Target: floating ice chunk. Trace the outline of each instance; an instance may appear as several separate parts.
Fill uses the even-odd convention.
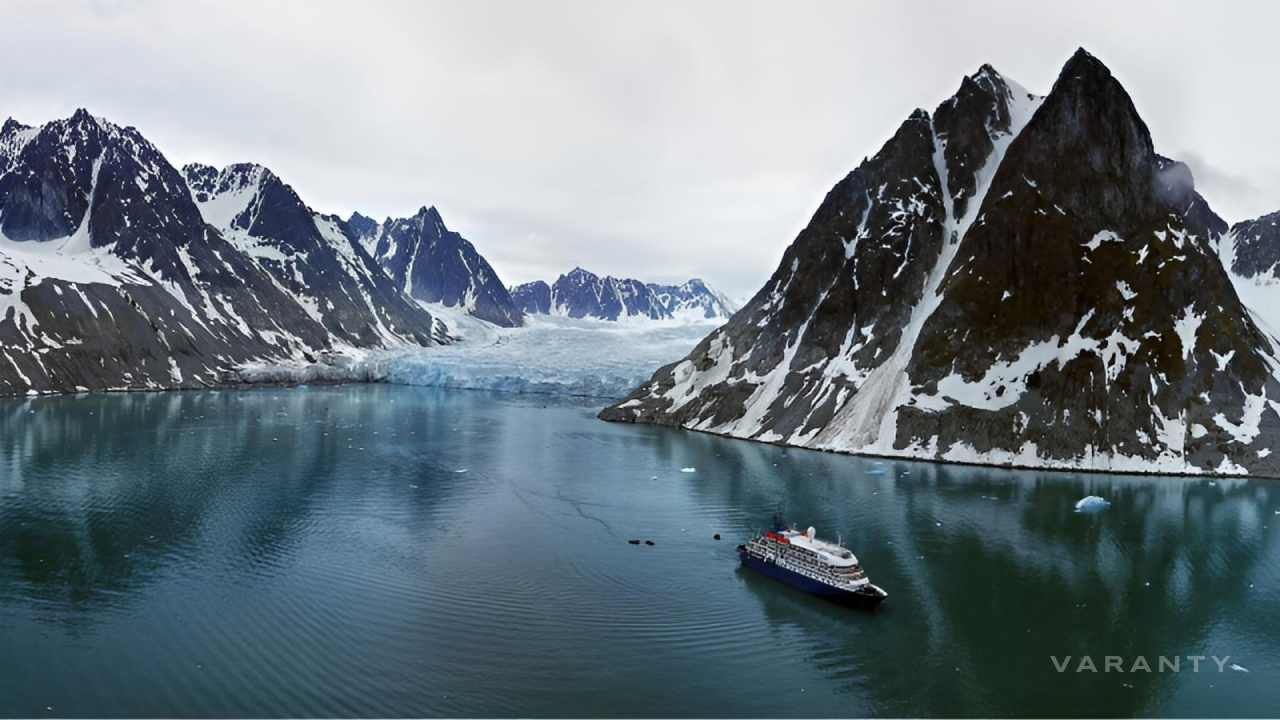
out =
[[[865,472],[866,475],[884,475],[885,471],[882,469],[873,469]]]
[[[697,468],[693,467],[684,467],[686,468],[681,468],[681,472],[684,473],[695,473]]]
[[[1099,496],[1089,495],[1078,501],[1075,506],[1075,511],[1084,513],[1101,511],[1110,506],[1110,502]]]
[[[454,472],[459,474],[468,472],[468,468],[460,468],[462,469],[458,469],[454,470]]]
[[[1249,673],[1248,669],[1238,664],[1233,663],[1229,666],[1233,671]]]

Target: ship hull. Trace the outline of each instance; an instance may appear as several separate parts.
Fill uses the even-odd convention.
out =
[[[747,552],[739,551],[740,560],[743,566],[790,585],[822,599],[867,611],[875,610],[888,595],[882,592],[866,591],[860,592],[832,586],[773,563],[767,562]]]

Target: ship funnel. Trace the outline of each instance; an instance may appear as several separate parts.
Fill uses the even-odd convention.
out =
[[[807,537],[811,540],[815,538],[816,532],[815,527],[811,526],[806,530]]]

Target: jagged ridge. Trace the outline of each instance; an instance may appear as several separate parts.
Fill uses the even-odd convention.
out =
[[[411,218],[389,218],[380,224],[355,212],[349,220],[348,226],[359,241],[380,263],[407,295],[423,302],[462,308],[474,316],[503,327],[517,327],[523,325],[523,315],[492,267],[465,238],[447,228],[435,207],[424,207]]]
[[[579,267],[561,276],[551,285],[539,280],[512,287],[510,291],[515,302],[525,313],[560,315],[577,318],[587,317],[615,321],[625,317],[636,317],[652,319],[688,318],[713,319],[730,317],[736,309],[732,301],[696,277],[681,285],[647,284],[635,279],[596,275]]]

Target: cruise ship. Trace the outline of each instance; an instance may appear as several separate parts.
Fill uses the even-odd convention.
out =
[[[815,530],[812,526],[802,533],[780,523],[773,530],[766,532],[737,547],[742,565],[820,597],[865,610],[874,610],[889,594],[870,582],[854,554],[844,547],[817,539]]]

